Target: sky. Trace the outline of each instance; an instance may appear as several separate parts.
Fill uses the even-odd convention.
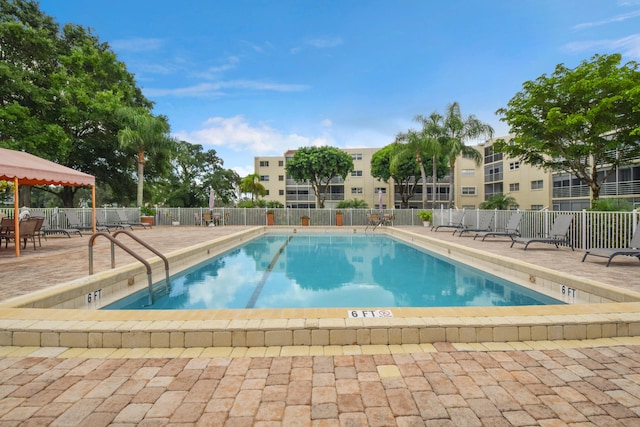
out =
[[[419,128],[414,116],[446,111],[446,106],[457,101],[464,116],[473,115],[494,127],[496,136],[506,135],[510,130],[496,113],[521,89],[524,82],[553,72],[558,63],[572,68],[598,54],[621,53],[624,61],[640,61],[640,0],[232,0],[228,1],[196,0],[121,0],[99,1],[75,0],[40,0],[41,9],[61,24],[72,23],[91,28],[101,41],[109,43],[119,60],[124,62],[146,97],[154,103],[154,113],[167,116],[175,137],[216,151],[226,167],[244,176],[254,172],[254,156],[282,156],[285,150],[314,145],[328,145],[341,148],[382,147],[394,141],[396,134]]]

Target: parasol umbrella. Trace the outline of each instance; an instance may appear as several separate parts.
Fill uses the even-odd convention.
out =
[[[212,212],[214,208],[215,198],[215,191],[212,187],[210,190],[209,201],[209,208],[211,212]]]
[[[378,191],[378,206],[380,211],[382,211],[383,207],[383,198],[382,191],[380,188]]]

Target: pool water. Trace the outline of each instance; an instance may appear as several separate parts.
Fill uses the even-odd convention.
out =
[[[377,235],[305,235],[295,234],[262,236],[172,277],[170,293],[156,297],[152,306],[148,306],[148,294],[146,289],[108,306],[104,309],[205,309],[242,308],[419,307],[502,306],[558,304],[562,302],[457,262],[446,259],[387,236]]]

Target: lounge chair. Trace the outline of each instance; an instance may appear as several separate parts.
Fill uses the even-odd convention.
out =
[[[619,255],[634,257],[638,258],[640,261],[640,225],[638,225],[631,239],[627,248],[592,248],[586,251],[581,261],[584,262],[587,256],[590,255],[601,257],[608,258],[606,266],[607,268],[609,266],[613,258]]]
[[[77,234],[82,237],[81,231],[76,228],[50,228],[45,222],[46,218],[44,212],[37,211],[35,214],[32,211],[32,218],[42,218],[43,223],[40,229],[39,228],[38,238],[43,237],[46,239],[48,235],[54,235],[61,234],[65,235],[70,238],[72,234]]]
[[[151,227],[150,225],[142,222],[133,222],[128,219],[125,212],[120,210],[116,210],[119,219],[118,223],[124,226],[125,227],[129,227],[133,230],[133,226],[139,226],[144,228]]]
[[[521,243],[525,245],[523,250],[526,250],[529,244],[537,242],[541,243],[554,244],[558,249],[560,244],[568,244],[571,248],[573,252],[574,248],[571,240],[568,236],[569,229],[573,220],[573,215],[561,214],[556,217],[550,231],[548,236],[544,237],[534,237],[530,238],[518,237],[512,237],[511,248],[516,243]]]
[[[507,237],[511,238],[520,236],[519,228],[523,216],[523,212],[515,212],[510,216],[506,226],[504,230],[481,231],[476,233],[474,237],[474,241],[477,237],[482,236],[482,242],[488,237]]]
[[[69,224],[71,229],[84,230],[93,230],[93,227],[90,225],[83,225],[80,220],[75,211],[71,210],[65,210],[64,213]],[[100,225],[96,225],[96,231],[104,231],[109,232],[109,228],[105,226]]]
[[[459,238],[464,234],[462,233],[482,232],[486,232],[491,231],[491,224],[493,220],[494,214],[493,212],[483,212],[480,216],[479,221],[477,227],[469,226],[464,223],[463,228],[454,230],[454,236],[456,232],[459,232]]]
[[[437,231],[441,228],[455,228],[454,234],[458,230],[464,228],[464,224],[465,210],[460,211],[456,211],[452,213],[452,217],[451,221],[445,224],[441,224],[437,226],[433,225],[430,231]]]
[[[113,229],[123,229],[127,227],[133,230],[132,226],[128,224],[122,224],[118,222],[108,222],[108,213],[102,210],[96,210],[96,220],[98,225],[102,227],[106,227],[108,230]]]

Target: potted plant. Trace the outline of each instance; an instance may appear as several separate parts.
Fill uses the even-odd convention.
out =
[[[144,206],[140,207],[140,222],[151,225],[151,226],[154,225],[154,222],[156,211],[155,209],[148,206]]]
[[[420,211],[419,211],[417,216],[422,220],[424,227],[429,227],[432,220],[433,214],[431,211],[422,210]]]
[[[306,215],[305,215],[301,217],[301,222],[302,226],[309,226],[310,217]]]
[[[274,210],[267,210],[266,212],[267,224],[268,226],[272,226],[274,225],[274,221],[275,215]]]
[[[337,211],[336,212],[336,226],[342,226],[343,224],[343,212],[339,210]]]

